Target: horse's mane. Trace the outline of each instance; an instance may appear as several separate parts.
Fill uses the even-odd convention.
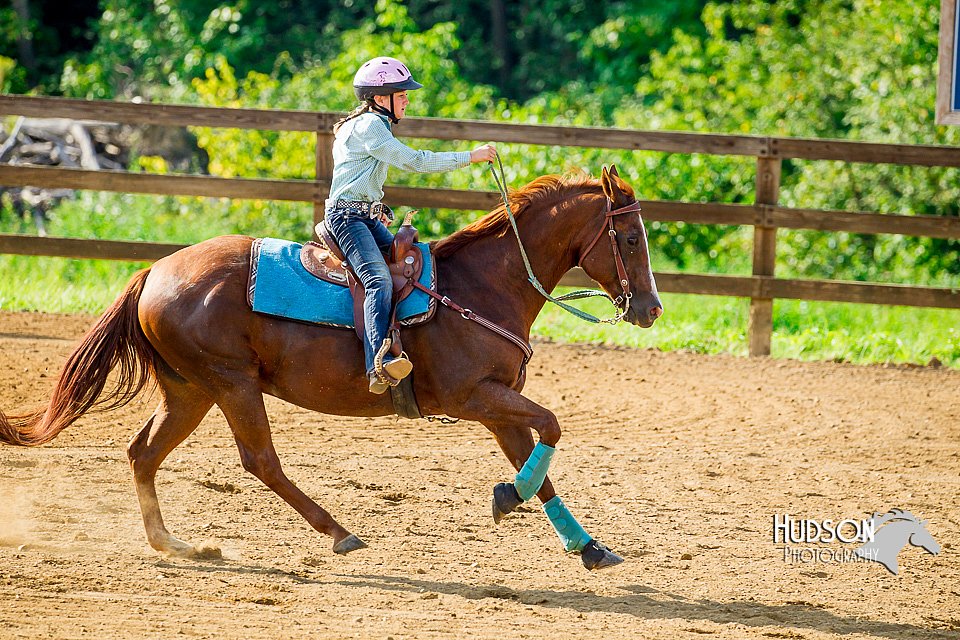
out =
[[[599,180],[583,172],[560,175],[553,174],[541,176],[517,190],[511,190],[508,195],[512,213],[518,218],[533,205],[570,196],[575,192],[593,191],[602,188]],[[499,237],[509,232],[510,224],[505,208],[503,203],[487,215],[445,238],[431,244],[431,251],[438,257],[447,257],[479,239],[491,236]],[[633,191],[621,183],[631,195]]]

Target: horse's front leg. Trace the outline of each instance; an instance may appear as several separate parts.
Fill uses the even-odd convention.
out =
[[[621,563],[623,559],[592,538],[577,521],[555,491],[547,473],[561,435],[561,430],[556,416],[550,411],[503,385],[490,383],[476,389],[468,406],[472,409],[470,419],[478,420],[490,430],[517,473],[512,483],[499,483],[494,489],[492,509],[494,519],[497,523],[521,504],[536,495],[543,504],[543,508],[567,552],[579,552],[585,567],[591,570],[604,568]],[[536,431],[540,441],[534,444],[532,431]]]

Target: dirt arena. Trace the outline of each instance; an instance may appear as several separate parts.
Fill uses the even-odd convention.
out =
[[[148,396],[116,412],[85,417],[47,447],[0,449],[0,638],[631,638],[959,638],[960,629],[960,371],[792,362],[538,343],[526,394],[556,412],[565,431],[550,473],[559,491],[586,529],[628,560],[606,573],[588,573],[576,556],[566,556],[542,511],[525,507],[495,527],[490,514],[490,489],[513,475],[492,439],[479,424],[334,418],[268,399],[276,444],[289,476],[371,546],[344,558],[272,493],[243,471],[223,416],[214,411],[162,467],[157,483],[167,525],[175,535],[193,542],[208,541],[222,550],[222,561],[162,558],[146,544],[123,447],[155,406]],[[937,557],[909,544],[899,553],[899,576],[877,563],[788,562],[772,535],[774,514],[819,519],[863,518],[896,506],[929,520],[927,529],[943,548]],[[62,363],[91,318],[0,313],[0,407],[10,413],[44,399]],[[805,546],[838,550],[857,546],[834,543]]]

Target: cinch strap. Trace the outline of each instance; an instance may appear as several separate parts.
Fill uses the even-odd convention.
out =
[[[540,489],[545,479],[555,448],[545,445],[539,441],[527,460],[516,476],[514,485],[518,495],[525,501],[533,497]]]
[[[567,552],[581,551],[592,539],[571,514],[558,495],[543,504],[543,508]]]

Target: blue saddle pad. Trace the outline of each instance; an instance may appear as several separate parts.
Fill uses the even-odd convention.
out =
[[[355,328],[352,297],[348,287],[340,286],[318,279],[304,269],[300,261],[301,244],[280,239],[264,238],[258,242],[251,257],[251,271],[248,289],[248,300],[254,312],[311,323],[347,328]],[[398,304],[397,319],[407,325],[427,320],[434,309],[434,299],[417,289]],[[424,264],[420,281],[425,287],[433,289],[433,264],[427,243],[416,243],[423,255]]]

